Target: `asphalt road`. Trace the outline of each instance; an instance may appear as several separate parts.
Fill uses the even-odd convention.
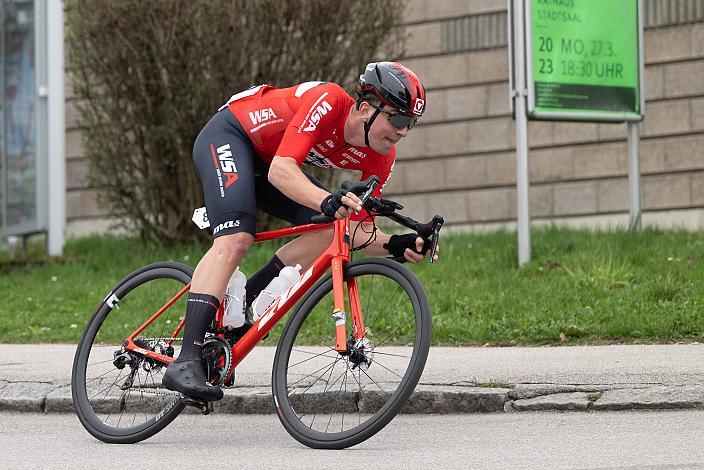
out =
[[[83,429],[75,416],[66,414],[0,413],[0,468],[110,469],[115,468],[223,468],[270,469],[388,468],[589,469],[687,469],[704,468],[704,411],[664,411],[660,412],[540,413],[443,415],[401,415],[377,435],[356,447],[342,451],[311,450],[299,444],[285,432],[275,415],[183,415],[158,435],[142,443],[130,445],[108,445],[95,440]]]

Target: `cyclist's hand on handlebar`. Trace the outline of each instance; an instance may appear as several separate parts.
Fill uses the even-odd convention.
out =
[[[415,251],[411,250],[410,248],[406,248],[404,252],[404,258],[410,263],[415,264],[422,261],[425,257],[430,246],[430,240],[425,240],[421,237],[417,236],[415,240]],[[438,261],[439,244],[433,258],[433,262]],[[425,247],[427,242],[427,248]]]
[[[431,244],[429,240],[423,238],[413,233],[400,235],[392,235],[387,243],[383,245],[390,253],[394,257],[414,264],[423,260]],[[436,253],[433,259],[434,262],[438,259],[437,248]]]
[[[430,247],[431,241],[418,236],[415,241],[416,245],[416,249],[415,252],[407,248],[404,254],[405,258],[410,262],[414,264],[423,260],[426,255],[428,250]],[[439,243],[436,247],[435,253],[432,261],[434,262],[438,261],[439,257]]]
[[[362,210],[362,204],[360,198],[352,192],[347,192],[346,190],[340,189],[323,200],[320,206],[322,214],[339,219],[343,219],[351,214],[351,210],[358,211]]]

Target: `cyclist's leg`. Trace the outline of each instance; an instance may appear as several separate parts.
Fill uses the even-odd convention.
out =
[[[328,247],[332,240],[333,229],[316,232],[306,233],[289,242],[280,248],[267,266],[276,264],[279,269],[275,272],[271,271],[271,277],[260,287],[263,288],[276,276],[283,266],[299,264],[305,269]],[[257,204],[259,208],[270,214],[296,225],[308,224],[312,216],[319,215],[319,212],[292,201],[267,182],[260,182],[258,174],[257,179]],[[318,179],[304,171],[309,180],[318,187],[328,190]],[[356,247],[367,240],[362,233],[355,242]],[[358,222],[352,221],[350,227],[353,234]],[[365,227],[366,233],[369,233],[369,229]],[[248,301],[250,294],[248,285]]]
[[[303,235],[289,242],[276,251],[276,255],[283,261],[285,265],[291,265],[300,264],[304,269],[311,265],[330,244],[333,236],[333,229],[309,233]]]
[[[268,181],[268,172],[269,166],[258,161],[255,178],[256,184],[256,202],[258,208],[271,215],[295,225],[301,225],[309,223],[312,216],[316,215],[320,215],[320,211],[302,205],[290,199]],[[329,190],[317,178],[303,170],[307,178],[315,185],[322,189]]]
[[[332,238],[332,231],[304,234],[280,248],[267,264],[250,278],[247,283],[247,304],[251,305],[254,299],[280,271],[284,266],[300,264],[305,268],[321,253],[320,247],[329,245]],[[257,166],[256,185],[256,194],[257,206],[267,213],[295,225],[300,225],[309,223],[311,217],[319,214],[319,212],[291,200],[270,183],[267,178],[268,167],[260,162]],[[312,183],[321,188],[328,190],[318,179],[303,171]]]
[[[214,116],[200,133],[194,145],[193,160],[203,188],[207,211],[215,239],[212,246],[197,265],[193,277],[186,310],[183,347],[179,356],[167,369],[163,381],[166,387],[193,397],[211,401],[222,398],[222,390],[208,383],[201,361],[202,344],[206,330],[212,321],[223,298],[228,279],[239,264],[252,243],[255,230],[254,173],[253,155],[247,139],[235,123],[229,110],[225,109]]]

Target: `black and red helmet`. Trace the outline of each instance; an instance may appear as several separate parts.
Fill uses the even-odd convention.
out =
[[[397,108],[401,113],[418,118],[423,115],[425,108],[425,88],[417,76],[411,70],[396,62],[379,62],[368,64],[360,78],[359,82],[362,94],[371,94],[379,97],[383,103]]]

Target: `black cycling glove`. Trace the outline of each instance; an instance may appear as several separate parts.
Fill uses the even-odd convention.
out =
[[[387,243],[382,246],[389,251],[392,256],[402,258],[405,260],[404,253],[406,248],[409,248],[416,253],[416,238],[419,236],[413,232],[408,234],[398,235],[392,235]],[[426,254],[431,245],[430,241],[428,239],[424,239],[423,247],[420,253],[424,255]]]
[[[340,189],[334,193],[325,198],[321,204],[320,208],[322,213],[327,216],[334,217],[338,209],[344,205],[341,201],[343,199],[341,198],[347,195],[348,191]]]

